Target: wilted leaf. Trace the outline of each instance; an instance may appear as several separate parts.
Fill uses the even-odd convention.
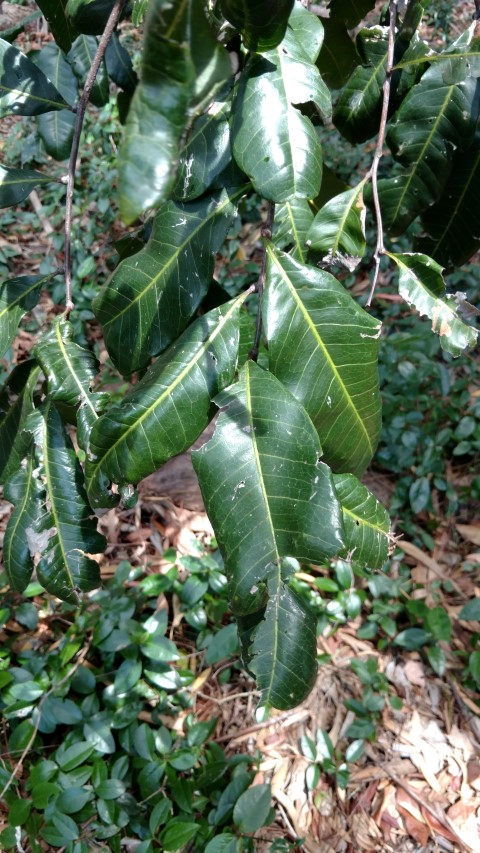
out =
[[[447,296],[442,275],[442,267],[429,257],[419,254],[408,254],[398,255],[387,253],[397,265],[399,272],[399,293],[409,305],[413,305],[420,315],[426,315],[432,322],[432,331],[439,334],[442,347],[456,357],[475,344],[479,333],[472,327],[466,324],[460,317],[455,297]]]

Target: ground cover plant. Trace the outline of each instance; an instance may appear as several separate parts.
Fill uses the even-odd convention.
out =
[[[9,251],[0,292],[0,338],[5,376],[0,399],[0,468],[6,497],[14,506],[4,537],[4,564],[19,622],[35,616],[16,599],[34,582],[64,601],[83,643],[92,630],[99,676],[126,648],[122,671],[138,675],[132,695],[132,737],[140,738],[134,718],[168,680],[179,693],[165,699],[168,714],[188,698],[189,668],[181,665],[152,599],[129,599],[127,639],[112,632],[119,648],[97,646],[94,622],[110,599],[101,591],[98,559],[107,546],[96,517],[116,506],[134,506],[138,482],[192,445],[219,410],[214,433],[192,459],[220,551],[245,664],[258,685],[260,708],[288,710],[309,696],[317,673],[317,634],[363,616],[359,634],[383,648],[418,650],[436,673],[444,674],[452,626],[438,602],[406,604],[413,582],[390,571],[395,541],[388,512],[361,479],[372,459],[396,478],[390,508],[395,526],[431,547],[439,507],[449,516],[480,494],[478,477],[459,485],[450,458],[468,468],[479,463],[480,410],[473,392],[477,278],[457,272],[478,248],[475,212],[478,179],[477,144],[479,43],[474,20],[455,39],[423,41],[421,3],[329,2],[328,17],[289,0],[269,6],[252,2],[151,2],[146,5],[109,4],[39,4],[53,35],[29,50],[21,26],[1,39],[0,107],[2,115],[25,116],[23,139],[1,170],[0,200],[14,224],[16,207],[33,191],[55,233],[38,274],[9,277]],[[78,812],[61,811],[63,789],[73,783],[55,752],[47,799],[33,798],[35,766],[3,843],[42,831],[44,841],[80,850],[112,826],[112,849],[130,832],[145,845],[196,845],[196,849],[250,849],[253,828],[233,807],[215,824],[220,785],[204,783],[202,767],[216,760],[240,797],[254,779],[254,761],[215,758],[204,740],[192,741],[193,716],[165,752],[154,744],[157,781],[166,773],[162,790],[142,788],[145,755],[115,739],[122,775],[102,777],[99,742],[85,735],[86,716],[127,720],[129,701],[110,684],[80,701],[67,669],[52,678],[58,653],[42,667],[36,654],[15,660],[13,682],[5,676],[2,698],[12,730],[11,754],[69,724],[72,747],[80,734],[93,749],[80,759],[91,775],[75,782],[85,802]],[[347,762],[326,734],[303,743],[312,791],[323,772],[340,788],[348,783],[348,764],[364,752],[385,706],[398,707],[398,699],[375,664],[351,664],[365,691],[361,699],[350,699]],[[206,630],[203,596],[215,594],[215,567],[200,575],[191,563],[185,617],[195,629]],[[173,797],[153,827],[144,800],[156,807],[174,781],[170,766],[199,794],[192,813]],[[479,686],[476,636],[462,662],[469,687]],[[166,655],[145,679],[145,647]],[[257,228],[252,256],[242,256],[242,230]],[[218,635],[235,650],[235,627],[224,625]],[[18,341],[24,329],[34,336],[27,358]],[[45,316],[40,308],[47,293],[58,307]],[[262,814],[262,824],[271,821],[269,785]],[[49,689],[57,720],[48,732]],[[375,304],[376,295],[394,299],[386,312]],[[101,793],[112,779],[112,810]],[[118,203],[110,204],[111,184],[118,184]],[[358,174],[352,173],[350,152],[357,152]],[[371,278],[358,294],[358,273]]]

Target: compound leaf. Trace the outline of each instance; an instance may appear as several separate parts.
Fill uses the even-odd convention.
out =
[[[92,431],[87,457],[86,477],[90,501],[96,506],[111,499],[109,491],[111,481],[120,485],[139,482],[142,478],[155,471],[171,457],[182,452],[193,444],[208,423],[212,397],[233,380],[236,364],[239,339],[239,313],[245,294],[234,301],[212,311],[196,320],[166,353],[158,358],[138,384],[134,386],[121,403],[109,407],[107,412],[99,419]]]
[[[318,436],[304,409],[273,375],[249,360],[240,373],[239,381],[222,392],[215,400],[221,409],[212,439],[192,455],[208,514],[213,524],[229,577],[232,606],[236,614],[246,615],[261,609],[266,605],[268,577],[277,573],[282,557],[291,556],[298,559],[323,559],[338,552],[343,540],[339,505],[334,492],[331,471],[317,459],[322,455]]]
[[[56,88],[39,68],[16,48],[0,38],[0,118],[11,113],[17,115],[37,115],[54,110],[61,110],[69,106]]]
[[[229,192],[225,190],[189,204],[178,204],[172,201],[167,202],[156,215],[151,236],[145,248],[121,262],[93,303],[95,313],[102,326],[107,349],[118,370],[125,375],[145,367],[151,357],[166,349],[184,329],[207,291],[214,269],[214,254],[223,242],[235,211],[235,201],[244,193],[244,187]]]
[[[391,526],[388,514],[382,505],[375,497],[357,478],[350,474],[334,475],[334,483],[338,498],[341,504],[345,534],[346,550],[353,561],[357,564],[380,570],[388,557],[391,538]]]
[[[323,254],[322,263],[330,265],[340,264],[352,272],[359,263],[365,251],[365,209],[362,192],[365,184],[365,179],[359,185],[330,199],[317,213],[307,235],[307,244],[312,252]]]
[[[277,48],[255,56],[249,60],[237,86],[232,117],[232,136],[233,152],[238,165],[250,178],[257,192],[276,203],[295,197],[312,198],[319,192],[322,169],[322,151],[313,123],[294,106],[312,101],[326,118],[330,112],[330,95],[315,64],[322,41],[323,29],[319,19],[300,6],[295,6],[284,39]]]
[[[221,9],[224,16],[231,24],[242,32],[246,49],[253,52],[261,52],[275,48],[284,38],[288,20],[294,4],[294,0],[222,0]]]
[[[0,166],[0,207],[6,207],[18,204],[25,200],[36,187],[45,183],[49,183],[56,179],[33,170],[9,168]]]
[[[456,357],[475,344],[479,334],[473,327],[466,324],[461,318],[455,297],[446,295],[444,281],[442,275],[442,268],[437,262],[425,255],[419,254],[387,254],[397,265],[399,273],[399,292],[408,304],[414,306],[420,315],[426,315],[432,322],[432,330],[439,335],[442,348]]]
[[[207,21],[201,4],[192,0],[185,0],[180,4],[166,4],[161,0],[153,0],[149,6],[145,27],[145,36],[140,84],[136,88],[128,114],[124,139],[119,156],[120,214],[127,224],[133,222],[146,208],[159,206],[167,197],[175,180],[175,168],[180,140],[189,123],[190,111],[212,96],[213,92],[232,74],[227,52],[216,40]]]
[[[36,571],[38,579],[48,591],[64,600],[78,602],[78,592],[93,589],[100,584],[99,567],[90,554],[104,551],[105,541],[96,529],[96,524],[86,498],[81,468],[60,417],[53,403],[48,400],[30,415],[27,426],[33,434],[35,462],[28,462],[26,479],[23,470],[10,483],[6,491],[17,504],[8,525],[6,536],[8,544],[6,567],[10,576],[20,578],[23,584],[34,558],[38,560]],[[23,536],[18,533],[20,524]]]
[[[378,383],[377,360],[381,327],[378,321],[364,311],[329,273],[299,263],[283,253],[267,245],[266,285],[263,314],[268,345],[269,367],[304,406],[318,431],[326,462],[339,472],[362,473],[372,457],[378,440],[381,422],[381,407]]]
[[[68,158],[70,153],[76,120],[74,113],[68,110],[62,110],[42,114],[36,118],[39,134],[49,155],[60,161]],[[55,43],[48,43],[35,58],[35,63],[54,84],[58,90],[68,103],[73,105],[77,96],[77,81],[72,69],[62,52]]]

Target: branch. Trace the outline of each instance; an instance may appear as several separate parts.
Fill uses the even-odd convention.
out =
[[[266,262],[266,252],[264,246],[262,261],[261,272],[256,286],[256,290],[258,295],[258,304],[256,322],[256,327],[254,343],[249,353],[249,359],[257,361],[259,350],[262,328],[262,300],[265,284]],[[261,234],[264,240],[271,240],[272,234],[275,208],[274,203],[268,202],[267,216],[266,220],[261,229]]]
[[[374,256],[375,266],[372,284],[366,306],[370,308],[377,282],[380,268],[381,256],[385,253],[382,215],[378,192],[378,169],[383,153],[390,97],[392,72],[394,61],[394,45],[397,7],[396,0],[390,0],[389,6],[390,20],[386,70],[386,76],[383,87],[383,98],[381,118],[378,138],[370,172],[368,176],[371,180],[377,230],[377,242]]]
[[[105,29],[100,39],[97,50],[85,82],[84,88],[76,107],[76,120],[73,139],[66,180],[65,232],[64,263],[66,298],[66,314],[67,318],[74,305],[72,298],[71,259],[71,233],[74,184],[80,140],[86,109],[99,67],[104,56],[106,48],[120,17],[126,0],[116,0],[106,24]]]

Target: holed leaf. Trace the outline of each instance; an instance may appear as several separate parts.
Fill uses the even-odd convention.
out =
[[[68,54],[68,59],[78,79],[83,86],[85,82],[98,48],[98,43],[96,37],[80,34],[74,42]],[[104,59],[100,64],[90,95],[90,101],[94,106],[101,107],[108,103],[109,95],[109,83]]]
[[[27,198],[34,188],[45,183],[49,183],[56,179],[49,176],[33,170],[23,169],[7,168],[0,165],[0,207],[6,207],[15,205],[20,203]]]
[[[221,9],[224,16],[231,24],[242,32],[246,50],[261,52],[277,47],[284,37],[288,20],[294,4],[294,0],[222,0]]]
[[[350,271],[354,270],[362,258],[365,251],[365,209],[362,193],[365,184],[365,180],[354,188],[346,191],[328,201],[316,215],[307,235],[307,243],[312,252],[323,254],[322,263],[330,265],[340,264]]]
[[[0,392],[0,483],[4,483],[17,471],[24,456],[30,440],[30,435],[24,432],[25,420],[33,409],[33,394],[40,370],[38,366],[34,360],[28,360],[15,367]]]
[[[171,457],[180,453],[193,444],[208,423],[212,397],[233,380],[236,365],[239,339],[239,311],[246,295],[242,295],[234,301],[212,311],[196,320],[166,353],[158,358],[138,384],[134,386],[121,403],[110,407],[93,428],[87,453],[86,477],[90,501],[96,506],[112,502],[109,486],[111,482],[121,485],[135,483],[156,470]]]
[[[8,550],[6,556],[6,568],[10,578],[20,578],[19,584],[24,583],[34,558],[38,580],[49,592],[65,600],[76,602],[80,591],[87,591],[96,587],[100,581],[98,564],[89,554],[102,552],[106,542],[97,531],[96,523],[86,498],[81,468],[60,417],[53,403],[48,400],[30,415],[27,426],[33,432],[35,461],[17,475],[7,491],[17,504],[7,527]]]
[[[302,264],[267,245],[266,286],[263,311],[270,369],[289,389],[307,410],[319,434],[326,462],[336,471],[361,474],[372,457],[378,440],[381,423],[381,406],[378,383],[377,359],[381,324],[365,312],[329,273]]]
[[[480,245],[480,229],[478,221],[478,200],[480,196],[480,135],[477,135],[475,142],[467,151],[457,152],[454,157],[450,176],[437,203],[428,208],[422,215],[421,221],[426,235],[416,240],[415,245],[416,250],[433,258],[444,267],[461,266],[477,251]]]
[[[0,38],[0,118],[11,113],[18,115],[37,115],[54,110],[61,110],[69,106],[56,88],[39,68],[16,48]]]
[[[48,23],[56,43],[60,49],[66,52],[70,49],[72,43],[78,34],[66,13],[67,0],[37,0],[37,4],[40,8],[44,16]]]
[[[189,204],[166,203],[156,215],[151,236],[145,248],[137,254],[122,261],[93,303],[95,314],[102,325],[107,349],[118,370],[125,375],[145,367],[151,357],[166,349],[184,329],[207,291],[214,269],[214,252],[218,251],[225,237],[235,210],[235,201],[244,193],[244,187],[229,192],[223,191]]]
[[[282,250],[290,250],[290,256],[303,263],[307,260],[308,248],[306,244],[308,232],[313,221],[314,215],[308,201],[300,198],[294,198],[275,207],[274,229],[272,239],[275,245]]]
[[[446,295],[441,266],[430,257],[420,254],[387,254],[397,265],[399,273],[399,292],[408,304],[414,306],[421,315],[426,315],[432,322],[432,330],[439,335],[442,348],[456,356],[474,345],[478,337],[478,333],[473,327],[466,324],[461,318],[455,297]]]
[[[68,110],[62,110],[42,114],[36,118],[39,133],[48,154],[57,160],[63,160],[68,158],[70,153],[76,120],[74,113]],[[68,103],[74,105],[77,95],[77,81],[72,69],[61,50],[53,43],[48,43],[35,58],[35,63],[54,84],[58,90]]]
[[[25,313],[36,306],[43,286],[52,278],[52,274],[46,275],[23,276],[9,280],[0,285],[0,358],[6,352],[17,332],[18,325]]]
[[[382,505],[368,489],[355,477],[349,474],[334,475],[335,489],[342,508],[346,547],[348,554],[355,563],[375,569],[381,569],[388,556],[391,539],[391,526],[388,514]]]
[[[232,140],[234,156],[239,166],[250,178],[256,190],[265,197],[278,203],[295,197],[310,198],[316,197],[320,187],[322,168],[321,147],[313,123],[294,106],[312,101],[326,118],[330,113],[330,95],[315,64],[322,42],[323,28],[317,17],[299,5],[294,7],[284,39],[277,48],[253,57],[248,61],[237,86],[232,117]]]
[[[262,691],[260,704],[277,708],[282,710],[291,708],[300,703],[309,693],[313,687],[317,673],[316,652],[316,617],[288,585],[288,578],[294,572],[289,560],[281,560],[268,577],[267,583],[268,603],[262,620],[254,631],[252,637],[252,644],[248,650],[247,664],[250,671],[255,675],[258,689]]]
[[[269,577],[276,576],[282,558],[289,556],[302,560],[321,560],[338,553],[343,541],[340,507],[334,491],[331,472],[319,459],[321,449],[317,434],[304,409],[273,375],[249,361],[241,371],[239,381],[222,392],[215,401],[222,408],[211,440],[192,455],[207,511],[214,528],[229,579],[231,603],[235,614],[244,615],[263,609],[268,599],[267,584]]]
[[[226,51],[216,40],[206,19],[201,3],[190,0],[185,0],[180,4],[167,4],[160,0],[152,0],[147,13],[140,85],[136,88],[128,114],[124,140],[120,150],[119,169],[120,213],[126,223],[132,223],[146,208],[158,206],[167,198],[175,179],[175,168],[180,140],[188,124],[191,110],[210,97],[218,86],[231,76],[231,66]]]

